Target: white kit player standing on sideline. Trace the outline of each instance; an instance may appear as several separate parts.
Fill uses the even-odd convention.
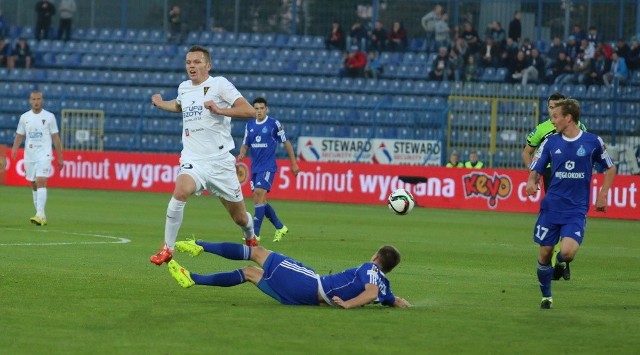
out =
[[[42,227],[47,224],[45,209],[47,198],[47,179],[53,174],[51,163],[53,154],[52,149],[52,141],[57,154],[57,169],[63,169],[63,160],[62,145],[60,140],[58,127],[54,114],[42,108],[44,101],[42,94],[39,90],[35,90],[30,93],[29,102],[32,109],[21,115],[12,148],[12,160],[16,162],[18,150],[24,140],[25,142],[24,156],[25,178],[31,183],[33,202],[37,214],[30,219],[31,223]]]
[[[183,146],[180,159],[180,169],[172,196],[167,208],[164,246],[160,252],[150,257],[152,263],[160,265],[171,260],[177,237],[183,218],[183,211],[188,198],[194,194],[199,195],[205,190],[218,197],[233,220],[243,231],[245,243],[250,246],[258,246],[258,241],[253,232],[253,219],[246,209],[240,183],[237,177],[235,165],[237,160],[230,152],[235,146],[231,133],[231,117],[251,119],[255,117],[255,110],[232,84],[224,77],[211,77],[209,73],[211,66],[210,52],[202,46],[192,46],[186,55],[185,66],[189,79],[179,85],[177,98],[169,101],[164,101],[160,94],[154,94],[151,98],[153,105],[163,110],[171,112],[182,112],[183,120],[182,142]]]

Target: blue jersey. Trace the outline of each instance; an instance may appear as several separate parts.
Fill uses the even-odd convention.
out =
[[[542,175],[548,163],[551,163],[551,183],[541,204],[541,211],[550,212],[560,215],[567,216],[586,215],[590,204],[590,188],[593,165],[597,162],[606,169],[613,167],[613,162],[607,152],[604,143],[600,137],[594,134],[586,132],[582,132],[575,138],[570,140],[560,134],[549,136],[539,147],[529,167]]]
[[[273,172],[277,172],[276,155],[276,149],[279,143],[284,143],[287,139],[283,127],[277,120],[267,116],[261,123],[254,119],[249,121],[246,125],[243,145],[247,145],[251,150],[251,168],[252,174],[268,171]]]
[[[365,285],[369,283],[379,287],[378,298],[373,302],[391,306],[395,301],[395,297],[391,291],[389,282],[385,275],[375,264],[368,262],[356,268],[348,269],[336,274],[320,276],[320,281],[325,294],[329,300],[334,296],[337,296],[343,300],[348,300],[353,298],[365,291]]]

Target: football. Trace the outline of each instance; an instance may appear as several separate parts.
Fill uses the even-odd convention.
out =
[[[388,198],[388,207],[398,215],[405,215],[409,213],[413,208],[415,206],[415,202],[414,198],[410,192],[404,189],[397,189],[390,194]]]

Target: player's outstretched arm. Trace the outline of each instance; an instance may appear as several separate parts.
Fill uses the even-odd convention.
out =
[[[616,167],[614,164],[611,168],[607,169],[604,173],[604,181],[602,186],[598,194],[596,201],[596,206],[595,210],[599,212],[606,212],[608,197],[609,190],[614,180],[616,173]]]
[[[397,296],[394,302],[391,306],[394,307],[401,308],[405,308],[412,307],[412,303],[411,305],[406,299],[398,297]]]
[[[355,297],[346,301],[336,296],[331,299],[340,307],[346,309],[358,307],[363,306],[372,302],[377,299],[379,289],[377,285],[371,284],[366,284],[365,289],[362,293]]]
[[[159,94],[154,94],[151,98],[152,104],[160,109],[171,112],[181,112],[182,110],[181,106],[177,104],[176,100],[174,99],[169,101],[165,101],[163,100],[161,95]]]

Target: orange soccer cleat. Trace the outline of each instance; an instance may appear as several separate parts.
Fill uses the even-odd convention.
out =
[[[151,262],[159,266],[166,262],[168,262],[172,259],[172,255],[173,253],[169,248],[165,246],[161,251],[156,254],[151,256],[150,259]]]

